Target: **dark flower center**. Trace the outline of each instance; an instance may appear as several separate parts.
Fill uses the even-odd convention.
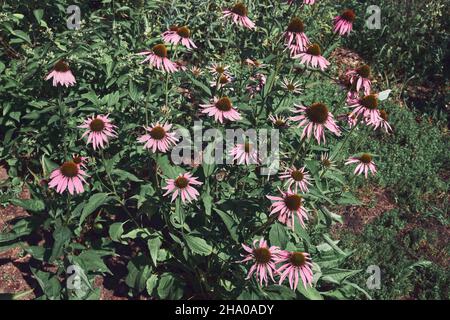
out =
[[[60,60],[55,64],[54,69],[55,71],[60,72],[65,72],[69,71],[69,67],[67,63],[66,63],[62,60]]]
[[[364,65],[357,69],[357,73],[362,77],[365,78],[369,78],[371,73],[371,70],[369,66],[368,65]]]
[[[378,100],[376,95],[375,94],[371,94],[362,98],[361,103],[361,105],[367,108],[368,109],[374,110],[377,109],[378,105]]]
[[[252,147],[252,146],[251,144],[247,142],[247,143],[244,144],[244,149],[245,153],[249,153]]]
[[[281,119],[276,119],[275,124],[276,126],[281,127],[285,126],[286,122]]]
[[[384,110],[380,110],[380,116],[384,121],[388,121],[388,115],[386,111]]]
[[[220,74],[223,74],[225,72],[225,68],[224,67],[219,65],[220,66],[216,66],[215,71]]]
[[[306,263],[306,256],[301,252],[293,252],[290,257],[289,260],[289,261],[293,266],[300,267],[304,266]]]
[[[62,175],[69,178],[77,176],[77,175],[79,171],[78,167],[76,163],[72,161],[70,161],[63,163],[63,164],[60,168]]]
[[[175,25],[171,25],[169,28],[170,31],[174,31],[177,32],[179,28],[179,27]]]
[[[301,19],[297,17],[294,17],[290,22],[287,29],[288,32],[301,33],[305,32],[304,31],[304,25]]]
[[[221,84],[227,84],[229,81],[228,77],[224,75],[222,75],[221,77],[220,75],[219,82]]]
[[[241,16],[247,16],[247,10],[246,6],[242,3],[236,3],[231,10],[234,13]]]
[[[302,181],[304,177],[304,174],[299,170],[293,170],[291,173],[291,177],[296,181]]]
[[[190,30],[186,27],[180,27],[182,28],[178,28],[177,32],[179,36],[183,37],[184,38],[189,38],[190,36]]]
[[[289,91],[294,91],[295,89],[295,88],[294,84],[290,83],[286,86]]]
[[[182,176],[179,176],[174,182],[175,186],[181,189],[183,189],[187,187],[189,183],[188,179]]]
[[[90,130],[94,132],[101,132],[105,127],[105,122],[102,120],[98,118],[96,118],[90,122]]]
[[[348,9],[344,11],[341,16],[342,18],[349,22],[353,22],[355,20],[356,16],[353,10],[349,9]]]
[[[322,165],[325,167],[330,167],[331,165],[331,161],[328,159],[323,159],[322,161]]]
[[[327,121],[329,112],[328,109],[325,104],[321,103],[313,103],[306,111],[306,115],[311,122],[318,124],[323,124]]]
[[[291,194],[293,195],[287,195],[284,200],[286,207],[291,211],[296,211],[299,209],[300,209],[302,202],[302,197],[296,194]]]
[[[220,110],[221,111],[229,111],[232,109],[232,105],[231,100],[227,97],[221,97],[216,103],[216,108]]]
[[[162,140],[166,135],[166,133],[163,127],[159,126],[155,126],[149,133],[152,138],[156,140]]]
[[[159,45],[155,45],[152,49],[153,53],[158,56],[162,58],[168,57],[167,56],[167,50],[164,44],[157,44]]]
[[[360,159],[359,159],[362,163],[367,164],[369,164],[372,160],[372,156],[368,154],[365,154],[361,155]]]
[[[257,263],[262,264],[266,264],[270,262],[272,255],[269,249],[267,248],[257,248],[253,250],[253,255]]]
[[[321,54],[321,50],[319,45],[317,44],[313,44],[309,46],[306,52],[308,54],[316,56],[320,56]]]

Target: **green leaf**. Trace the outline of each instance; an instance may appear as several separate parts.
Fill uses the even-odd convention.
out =
[[[49,260],[51,262],[58,258],[63,254],[63,250],[66,245],[68,244],[71,239],[71,234],[72,236],[71,230],[66,226],[58,226],[53,233],[54,242],[51,256]]]
[[[209,143],[205,149],[203,156],[202,164],[203,170],[205,177],[207,177],[211,176],[214,172],[216,167],[215,164],[214,159],[214,155],[215,143],[214,142],[210,143]]]
[[[306,290],[303,284],[300,279],[298,286],[297,287],[297,291],[298,291],[306,298],[310,300],[324,300],[323,296],[313,287],[311,287],[307,286]]]
[[[203,239],[195,236],[189,235],[184,235],[184,237],[189,248],[195,253],[206,256],[211,254],[212,252],[212,247]]]
[[[45,209],[45,205],[43,201],[42,200],[34,199],[11,199],[11,204],[21,207],[28,211],[37,212],[42,211]]]
[[[282,225],[278,223],[274,223],[271,228],[269,234],[270,244],[273,245],[278,246],[282,248],[285,248],[289,239],[285,229]]]
[[[238,242],[237,225],[236,221],[235,221],[231,215],[227,213],[216,208],[214,208],[214,211],[220,216],[229,232],[231,237],[236,243]]]
[[[106,273],[113,274],[105,264],[102,258],[106,255],[105,251],[97,250],[90,249],[83,252],[77,256],[72,256],[72,260],[85,271],[97,272]]]
[[[158,277],[156,274],[152,274],[148,279],[146,283],[146,288],[149,295],[152,296],[152,294],[157,285],[158,281]]]
[[[80,219],[79,224],[81,226],[85,219],[98,208],[109,200],[109,196],[108,193],[99,193],[92,195],[86,205],[83,209]]]
[[[123,227],[123,223],[119,222],[118,222],[111,224],[109,228],[109,234],[110,238],[114,241],[119,242],[122,235],[124,231]]]
[[[143,291],[146,287],[147,281],[151,275],[151,268],[149,258],[143,255],[141,255],[134,258],[127,264],[128,274],[125,280],[126,284],[131,288],[132,288],[139,293]]]
[[[147,242],[150,253],[151,258],[156,268],[157,264],[157,260],[159,249],[161,248],[162,242],[160,238],[158,237],[150,239]]]
[[[137,177],[133,174],[123,170],[119,169],[114,169],[112,172],[113,175],[117,175],[121,180],[129,180],[135,182],[142,182],[142,180]]]

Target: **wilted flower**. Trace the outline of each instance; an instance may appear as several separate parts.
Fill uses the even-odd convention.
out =
[[[223,65],[218,63],[214,63],[209,67],[208,68],[212,74],[212,75],[217,76],[221,76],[219,75],[225,74],[230,77],[230,73],[228,72],[229,66]]]
[[[293,229],[295,224],[295,216],[297,216],[302,227],[305,228],[304,219],[308,220],[307,212],[303,205],[303,199],[300,195],[289,190],[286,192],[281,191],[281,197],[267,195],[266,197],[270,200],[275,202],[271,206],[271,210],[270,215],[278,214],[278,220],[282,223]]]
[[[176,144],[179,140],[175,137],[175,133],[169,132],[172,126],[171,124],[161,124],[157,123],[152,125],[149,127],[144,127],[147,133],[140,137],[138,141],[142,143],[145,143],[143,147],[147,149],[152,149],[152,152],[156,152],[157,150],[164,153],[168,151],[171,146]]]
[[[336,16],[333,21],[334,23],[334,33],[338,33],[342,36],[347,34],[347,35],[352,31],[353,23],[356,17],[354,11],[350,9],[346,9],[340,16]]]
[[[322,167],[329,169],[335,167],[335,163],[331,158],[328,153],[322,153],[320,162]]]
[[[197,177],[193,177],[191,173],[185,173],[180,175],[175,179],[167,179],[166,181],[167,185],[162,189],[167,190],[164,196],[168,195],[168,194],[172,193],[172,203],[179,195],[181,198],[183,203],[189,203],[193,200],[197,200],[199,194],[197,190],[192,185],[202,185],[202,182],[199,182]]]
[[[322,139],[325,143],[325,128],[326,128],[336,135],[339,136],[341,132],[339,128],[336,124],[333,115],[329,111],[326,105],[322,103],[315,103],[309,106],[295,105],[298,109],[293,111],[300,114],[300,115],[289,118],[293,121],[299,121],[298,127],[304,127],[301,138],[305,137],[309,138],[314,132],[314,136],[320,145]]]
[[[283,264],[280,268],[277,269],[277,273],[280,274],[280,278],[279,282],[280,286],[287,277],[289,280],[290,288],[294,291],[297,287],[300,278],[305,290],[308,286],[312,286],[313,273],[311,269],[312,267],[311,259],[309,254],[305,252],[290,252],[284,250],[280,252],[279,257],[275,262]]]
[[[349,80],[350,84],[356,83],[356,90],[358,93],[362,87],[364,90],[364,94],[369,94],[371,89],[371,82],[369,78],[371,73],[370,67],[368,65],[364,65],[356,69],[348,71],[346,75],[350,77]]]
[[[223,13],[225,18],[229,18],[232,19],[235,24],[243,26],[249,29],[253,29],[255,28],[255,24],[247,17],[248,11],[246,7],[243,3],[237,3],[230,9],[224,10]]]
[[[204,109],[201,111],[209,116],[214,116],[215,120],[223,123],[225,119],[232,121],[239,120],[241,117],[237,110],[233,106],[231,101],[227,96],[219,98],[214,98],[212,104],[207,104],[199,105]]]
[[[73,86],[76,82],[75,78],[70,70],[68,65],[65,61],[61,60],[59,60],[55,65],[52,71],[49,73],[45,79],[46,80],[53,78],[53,83],[52,85],[56,87],[59,84],[66,87]]]
[[[170,73],[177,71],[177,66],[174,62],[170,61],[167,57],[167,50],[166,46],[162,44],[158,44],[153,47],[150,51],[144,51],[137,54],[140,55],[145,55],[147,56],[141,63],[149,62],[152,66]]]
[[[288,121],[289,120],[285,117],[278,115],[272,116],[274,115],[269,115],[269,120],[273,123],[275,127],[280,128],[285,128],[289,126]]]
[[[378,122],[374,122],[370,121],[367,122],[368,125],[372,125],[374,128],[374,130],[378,129],[378,127],[383,128],[387,134],[390,131],[392,131],[392,128],[388,122],[388,115],[386,111],[384,110],[379,110],[379,112],[380,118]]]
[[[116,126],[112,124],[109,118],[109,114],[105,115],[101,115],[93,116],[90,118],[85,119],[82,125],[77,127],[87,129],[83,134],[81,138],[83,138],[88,135],[87,144],[92,143],[94,150],[99,147],[103,149],[108,142],[110,138],[118,137],[115,130]]]
[[[281,86],[287,91],[293,94],[297,94],[301,93],[300,84],[298,81],[292,81],[286,78],[284,78],[281,82]]]
[[[363,173],[363,171],[366,179],[368,175],[369,170],[373,175],[377,172],[375,164],[371,155],[366,153],[365,153],[358,157],[353,157],[349,158],[345,164],[346,165],[356,163],[358,163],[357,167],[355,168],[354,173],[358,175]]]
[[[318,44],[311,44],[306,51],[294,56],[293,57],[293,58],[298,59],[300,59],[300,63],[314,68],[318,67],[323,71],[327,68],[330,63],[321,55],[321,50]]]
[[[257,240],[253,241],[253,248],[250,247],[244,244],[241,245],[247,253],[246,255],[242,255],[245,257],[241,262],[253,261],[254,263],[250,269],[246,278],[246,279],[250,279],[254,272],[257,279],[261,284],[259,285],[268,284],[268,275],[275,282],[273,275],[276,269],[275,260],[278,259],[278,255],[280,251],[279,247],[273,246],[269,247],[266,241],[262,237],[259,241]]]
[[[192,66],[190,69],[191,73],[196,77],[198,77],[203,74],[203,73],[202,69],[196,66]]]
[[[253,98],[256,94],[257,93],[261,92],[266,82],[266,77],[263,73],[258,73],[254,76],[250,77],[249,81],[253,82],[246,86],[246,89],[249,94],[249,96]]]
[[[63,163],[60,167],[52,172],[50,176],[49,188],[56,188],[57,193],[63,193],[67,188],[70,194],[79,193],[84,192],[83,183],[87,183],[86,182],[83,176],[87,176],[84,170],[78,164],[73,161],[68,161]]]
[[[295,16],[290,22],[284,34],[285,39],[287,47],[290,48],[291,55],[295,55],[305,51],[310,42],[308,38],[304,32],[304,25],[301,19]]]

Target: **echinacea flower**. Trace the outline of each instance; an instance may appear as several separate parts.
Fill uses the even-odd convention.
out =
[[[271,211],[269,215],[278,214],[278,220],[282,223],[293,229],[295,224],[295,216],[297,216],[302,227],[305,228],[304,219],[308,220],[307,212],[303,205],[303,198],[298,194],[290,190],[284,192],[280,190],[282,196],[275,196],[265,195],[269,200],[274,201],[271,206]]]
[[[326,169],[328,169],[332,168],[336,166],[334,161],[331,158],[328,153],[322,153],[321,155],[320,162],[321,166]]]
[[[225,74],[230,77],[230,73],[228,72],[229,66],[223,65],[218,63],[214,63],[209,67],[208,68],[212,75],[217,76],[221,76],[219,75]]]
[[[201,111],[209,116],[214,116],[215,120],[222,123],[226,120],[235,121],[240,119],[241,117],[238,111],[234,108],[230,99],[227,96],[219,98],[214,98],[212,104],[207,104],[199,105],[204,109]]]
[[[300,63],[314,68],[318,67],[323,71],[329,66],[330,62],[324,58],[321,54],[321,50],[319,45],[317,44],[311,44],[306,51],[292,57],[295,59],[300,59]]]
[[[147,149],[151,149],[154,154],[157,150],[164,153],[168,151],[170,147],[178,142],[178,138],[176,138],[175,133],[169,132],[173,125],[167,123],[163,124],[156,123],[151,125],[150,127],[144,127],[147,133],[142,136],[138,138],[138,142],[145,143],[143,147]]]
[[[379,127],[384,129],[386,133],[388,133],[393,130],[392,129],[392,128],[388,122],[388,115],[386,111],[384,110],[379,110],[379,113],[380,117],[379,121],[375,122],[368,121],[367,124],[373,126],[375,131]]]
[[[284,34],[285,39],[287,47],[291,49],[291,55],[295,55],[305,51],[310,42],[308,38],[304,32],[304,25],[301,19],[295,16],[290,22]]]
[[[334,33],[338,33],[342,36],[347,35],[351,32],[353,27],[353,23],[356,17],[356,16],[353,10],[349,9],[346,9],[340,16],[336,16],[333,20],[334,26]]]
[[[203,73],[202,69],[196,66],[192,66],[190,69],[191,73],[196,77],[198,77],[203,74]]]
[[[232,78],[232,77],[224,73],[218,77],[216,81],[210,81],[210,86],[213,87],[217,87],[217,89],[220,89],[231,83],[233,79]]]
[[[300,84],[298,81],[292,81],[286,78],[284,78],[281,82],[281,84],[282,88],[283,88],[290,93],[294,94],[298,94],[301,93]]]
[[[313,276],[311,259],[309,254],[305,252],[291,252],[282,250],[279,255],[279,258],[275,261],[283,265],[277,269],[277,274],[280,274],[280,278],[279,282],[280,286],[287,277],[289,280],[290,287],[292,290],[296,290],[300,279],[305,289],[309,286],[312,287]]]
[[[90,118],[85,119],[82,125],[77,127],[87,129],[83,134],[81,138],[83,138],[88,135],[87,144],[92,143],[94,150],[98,148],[104,148],[106,143],[108,143],[110,138],[118,137],[115,130],[116,126],[112,124],[111,120],[109,118],[109,114],[105,115],[101,115],[93,116]]]
[[[358,93],[362,87],[366,95],[370,93],[371,87],[371,82],[369,78],[371,73],[370,67],[368,65],[364,65],[356,69],[349,71],[345,74],[351,78],[349,80],[350,84],[356,83],[356,90]]]
[[[73,161],[68,161],[63,163],[60,167],[52,172],[50,176],[49,188],[56,188],[56,192],[62,194],[67,188],[70,194],[78,193],[82,193],[84,190],[83,183],[87,183],[86,182],[83,176],[87,176],[84,170],[78,164]]]
[[[370,123],[373,125],[377,123],[381,120],[380,113],[378,109],[378,96],[375,94],[370,94],[363,97],[350,102],[349,107],[354,108],[352,112],[351,111],[351,116],[356,116],[356,117],[360,116],[364,117],[366,123]]]
[[[170,61],[167,57],[167,47],[163,44],[157,44],[149,51],[144,51],[137,54],[140,55],[145,55],[147,56],[141,63],[149,62],[152,66],[158,69],[163,70],[169,73],[177,72],[177,66],[174,62]]]
[[[268,284],[268,275],[275,282],[273,276],[276,269],[275,262],[278,257],[280,250],[277,246],[268,246],[267,242],[262,237],[259,241],[257,240],[253,241],[253,245],[252,247],[242,244],[243,249],[247,252],[247,255],[241,255],[245,257],[241,262],[253,261],[254,263],[250,269],[247,275],[246,279],[250,279],[254,272],[256,278],[259,282],[262,287],[264,281],[265,286]]]
[[[353,173],[358,175],[363,173],[363,171],[366,179],[368,176],[369,170],[373,175],[377,172],[375,164],[371,155],[366,153],[365,153],[358,157],[353,157],[349,158],[345,164],[346,165],[356,163],[358,164]]]
[[[250,78],[251,83],[246,86],[246,89],[249,94],[250,97],[252,98],[263,89],[267,79],[265,75],[261,73],[258,73],[251,77]]]
[[[172,197],[171,201],[173,202],[179,195],[183,203],[189,203],[193,201],[198,199],[199,193],[193,186],[202,185],[202,182],[198,181],[198,177],[193,177],[191,173],[185,173],[180,175],[175,179],[167,179],[166,181],[167,185],[162,189],[167,190],[164,196],[168,195],[168,194],[172,193]]]
[[[255,24],[249,19],[247,15],[248,13],[247,7],[242,3],[237,3],[230,9],[225,10],[224,9],[223,14],[225,18],[230,18],[236,24],[245,27],[249,29],[253,29],[255,28]]]
[[[171,43],[176,45],[180,43],[184,46],[189,49],[193,48],[197,48],[193,41],[191,40],[190,35],[191,34],[190,29],[185,26],[181,27],[176,27],[164,32],[162,36],[165,42]]]
[[[72,161],[80,167],[86,168],[86,166],[85,161],[86,163],[88,159],[89,158],[74,154],[72,158]]]
[[[325,128],[332,132],[334,134],[338,136],[341,134],[339,127],[336,124],[333,116],[325,104],[321,103],[313,103],[311,106],[295,105],[298,109],[293,111],[300,114],[300,115],[289,118],[293,121],[299,121],[298,127],[304,127],[301,138],[303,139],[306,135],[308,139],[314,132],[314,136],[320,145],[322,139],[325,143]]]
[[[253,164],[257,164],[259,162],[258,159],[258,155],[257,148],[252,144],[248,142],[247,142],[243,144],[238,144],[230,151],[230,155],[233,156],[233,160],[237,160],[237,164],[241,164],[245,163],[247,165]]]
[[[286,185],[289,190],[292,190],[291,187],[294,186],[294,190],[297,194],[299,188],[302,193],[306,193],[309,191],[308,186],[312,184],[310,182],[311,178],[309,174],[305,169],[305,167],[298,169],[294,167],[287,169],[280,174],[279,178],[283,180],[287,180]]]
[[[246,62],[244,63],[251,67],[262,68],[266,66],[266,65],[262,63],[255,59],[246,58],[244,62]]]
[[[272,116],[274,115],[269,115],[269,119],[273,124],[275,127],[280,128],[286,128],[289,126],[288,121],[289,120],[285,117],[278,115]]]
[[[45,79],[46,80],[53,78],[53,82],[52,85],[56,87],[59,83],[62,86],[67,86],[65,87],[73,86],[76,82],[75,78],[66,62],[62,60],[59,60],[55,65],[53,69],[47,76]]]

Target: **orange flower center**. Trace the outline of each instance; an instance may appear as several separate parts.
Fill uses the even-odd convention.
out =
[[[304,266],[306,263],[306,256],[301,252],[293,252],[290,257],[289,260],[289,261],[293,266],[300,267]]]
[[[190,36],[190,30],[186,27],[180,27],[182,28],[178,28],[177,32],[179,36],[183,37],[184,38],[189,38]]]
[[[384,121],[388,121],[388,115],[386,111],[384,110],[380,110],[380,116]]]
[[[180,189],[183,189],[187,187],[189,183],[188,179],[182,176],[179,176],[174,182],[175,186]]]
[[[299,170],[293,170],[291,173],[291,177],[296,181],[302,181],[304,177],[304,174]]]
[[[376,95],[375,94],[371,94],[362,98],[361,103],[361,105],[367,108],[368,109],[374,110],[377,109],[378,105],[378,100]]]
[[[241,16],[247,16],[247,10],[246,6],[242,3],[236,3],[231,10],[234,13]]]
[[[342,18],[351,23],[355,21],[356,16],[353,10],[349,9],[348,9],[344,11],[341,16]]]
[[[362,163],[367,164],[369,164],[372,160],[372,156],[368,154],[365,154],[361,155],[360,159],[359,159]]]
[[[98,118],[95,118],[97,119],[92,120],[89,125],[90,126],[90,130],[94,132],[101,132],[105,127],[105,123],[102,119]]]
[[[306,52],[308,54],[316,56],[320,56],[321,54],[321,50],[319,45],[317,44],[313,44],[309,46]]]
[[[304,31],[304,25],[301,19],[297,17],[294,17],[290,22],[287,29],[288,32],[301,33],[305,32]]]
[[[291,211],[296,211],[299,209],[300,209],[302,202],[302,197],[296,194],[292,194],[285,197],[284,202],[287,208]]]
[[[232,109],[232,105],[231,100],[227,97],[221,97],[216,103],[216,108],[222,111],[227,112],[225,111],[229,111]]]
[[[81,156],[78,156],[74,157],[72,161],[76,164],[81,164],[82,162],[82,158]]]
[[[219,82],[221,84],[227,84],[229,81],[228,77],[224,75],[222,75],[221,77],[220,75]]]
[[[244,145],[244,149],[245,153],[249,153],[252,148],[252,145],[249,143],[245,143]]]
[[[76,163],[72,161],[70,161],[63,163],[63,164],[60,168],[60,170],[63,176],[70,178],[77,176],[79,171],[78,167]]]
[[[62,60],[60,60],[55,64],[54,69],[55,71],[60,72],[65,72],[69,71],[69,67],[67,63],[66,63]]]
[[[357,73],[362,77],[365,78],[369,78],[371,73],[371,70],[369,66],[368,65],[364,65],[357,69]]]
[[[325,104],[321,103],[313,103],[306,111],[306,115],[309,120],[314,123],[319,124],[323,124],[327,121],[329,112],[327,107]]]
[[[149,133],[152,138],[156,140],[162,140],[166,135],[166,133],[163,127],[159,126],[155,126]]]
[[[166,45],[160,44],[156,45],[152,48],[153,53],[158,56],[162,58],[168,57],[167,56],[167,50],[165,46]]]
[[[266,264],[270,262],[272,255],[269,249],[267,248],[257,248],[252,251],[253,255],[257,263],[262,264]]]

